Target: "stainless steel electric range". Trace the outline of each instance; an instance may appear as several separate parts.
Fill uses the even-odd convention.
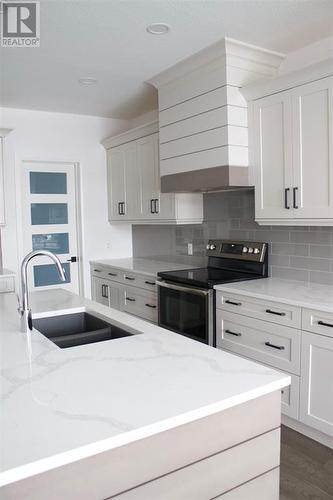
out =
[[[257,242],[219,240],[210,240],[207,245],[208,266],[204,268],[198,268],[158,273],[158,283],[159,325],[175,332],[212,346],[216,346],[215,333],[215,293],[213,287],[218,284],[249,280],[267,277],[268,273],[268,243]]]

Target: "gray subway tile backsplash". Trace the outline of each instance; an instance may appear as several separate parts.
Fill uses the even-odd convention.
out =
[[[264,241],[269,242],[269,264],[270,274],[275,277],[333,285],[333,227],[281,226],[259,226],[254,219],[254,194],[252,190],[242,190],[225,192],[204,194],[204,223],[200,225],[172,226],[157,226],[153,225],[133,226],[133,254],[137,257],[151,257],[176,260],[195,265],[205,265],[205,246],[208,239],[213,238]],[[194,257],[187,257],[187,246],[189,242],[193,243]]]

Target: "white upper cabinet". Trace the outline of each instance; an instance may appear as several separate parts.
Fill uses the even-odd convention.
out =
[[[291,205],[291,199],[293,178],[292,177],[292,154],[291,131],[291,114],[290,97],[287,91],[258,100],[254,102],[252,107],[253,125],[255,132],[253,137],[254,154],[253,159],[255,166],[254,173],[256,218],[265,218],[278,217],[287,219],[293,216]]]
[[[312,82],[296,85],[289,90],[274,93],[270,95],[252,100],[249,106],[249,135],[250,161],[255,192],[256,207],[255,212],[257,222],[261,224],[333,225],[333,77],[325,77]]]
[[[202,223],[203,217],[203,195],[198,193],[170,193],[166,194],[161,193],[159,167],[159,135],[157,131],[157,124],[155,123],[129,131],[119,136],[108,139],[103,142],[107,150],[109,213],[109,222],[126,221],[138,224],[147,223],[168,223],[185,224]]]
[[[330,219],[333,223],[333,78],[326,78],[296,88],[291,92],[292,98],[293,146],[293,169],[295,196],[295,207],[294,214],[297,218],[308,219]]]
[[[113,220],[131,220],[136,213],[140,210],[139,199],[139,191],[137,187],[139,183],[139,174],[136,165],[136,145],[132,143],[128,143],[117,147],[112,150],[112,155],[108,153],[108,170],[109,204],[109,218]]]

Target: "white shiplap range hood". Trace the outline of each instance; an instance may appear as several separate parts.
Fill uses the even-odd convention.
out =
[[[247,103],[240,91],[241,87],[260,79],[276,76],[277,70],[285,56],[281,54],[226,38],[166,70],[148,81],[158,89],[159,111],[160,171],[162,192],[175,192],[212,191],[249,186],[248,173],[248,148]]]

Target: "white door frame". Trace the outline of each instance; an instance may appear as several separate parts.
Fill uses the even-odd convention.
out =
[[[24,162],[31,163],[66,164],[72,164],[74,168],[76,207],[76,211],[75,215],[77,231],[77,247],[78,269],[78,279],[79,295],[84,296],[83,254],[82,233],[82,208],[81,198],[82,194],[81,185],[81,169],[80,162],[72,159],[56,159],[53,157],[24,155],[20,154],[20,155],[15,154],[15,184],[16,206],[16,233],[18,265],[18,271],[24,256],[24,251],[22,233],[23,233],[22,220],[22,180],[23,178],[21,170]],[[20,285],[20,276],[18,276],[19,287]]]

